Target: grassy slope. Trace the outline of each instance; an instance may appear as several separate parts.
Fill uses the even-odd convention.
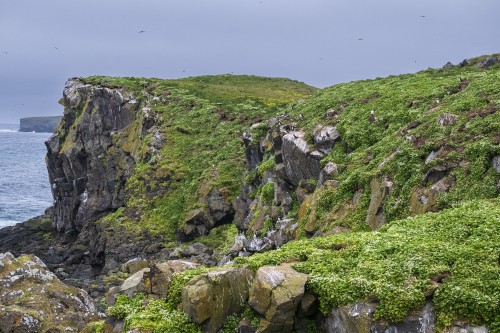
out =
[[[437,323],[440,328],[450,325],[454,319],[468,320],[474,323],[493,325],[500,329],[500,271],[498,260],[500,253],[500,201],[495,199],[490,201],[474,201],[437,213],[429,213],[391,223],[374,232],[352,232],[288,243],[278,250],[239,259],[240,263],[248,264],[255,269],[264,265],[274,265],[284,262],[300,261],[293,267],[299,271],[310,274],[307,287],[319,296],[322,311],[326,314],[334,306],[345,305],[358,301],[369,300],[379,302],[375,317],[393,322],[401,320],[413,309],[420,309],[425,303],[426,296],[434,293],[434,305],[437,312]],[[440,286],[431,282],[441,275],[446,277]]]
[[[131,231],[145,228],[153,233],[166,235],[166,239],[174,241],[177,228],[183,222],[186,212],[203,204],[200,199],[215,187],[230,199],[238,196],[242,182],[242,175],[245,168],[244,148],[240,136],[251,124],[275,115],[279,108],[298,99],[307,97],[317,89],[299,82],[286,79],[245,76],[221,75],[171,80],[127,78],[92,77],[84,79],[87,83],[98,84],[114,88],[123,88],[138,100],[144,101],[154,95],[166,100],[150,107],[163,114],[163,122],[159,128],[165,139],[165,144],[160,156],[153,162],[139,162],[134,173],[127,183],[127,208],[106,217],[105,222],[124,225]],[[161,188],[165,190],[154,198],[147,197],[147,193]],[[139,224],[136,218],[131,218],[129,212],[140,216]],[[142,141],[147,143],[151,138],[146,136]]]
[[[319,295],[322,310],[326,313],[334,306],[365,300],[380,302],[375,317],[394,322],[422,306],[427,295],[434,293],[433,301],[438,315],[438,326],[442,328],[459,319],[490,325],[493,330],[500,329],[499,304],[500,292],[498,259],[500,255],[500,213],[497,186],[499,176],[491,165],[491,158],[499,154],[500,112],[500,71],[497,65],[484,71],[472,66],[442,70],[427,70],[419,73],[336,85],[319,91],[310,98],[295,101],[290,108],[291,117],[310,133],[318,123],[336,125],[343,140],[322,162],[333,161],[339,165],[341,186],[338,190],[316,190],[312,201],[302,206],[298,213],[301,226],[311,221],[326,232],[339,225],[349,227],[349,232],[323,238],[304,239],[289,243],[279,250],[240,259],[240,263],[255,267],[287,261],[298,261],[295,269],[311,274],[307,287]],[[144,85],[150,89],[163,89],[170,92],[169,98],[178,98],[181,103],[162,107],[167,122],[166,135],[171,146],[165,148],[160,167],[181,177],[168,185],[175,191],[165,197],[145,203],[129,201],[130,205],[142,209],[146,214],[143,220],[158,230],[172,229],[166,224],[181,220],[186,207],[196,206],[197,196],[207,181],[228,187],[233,195],[237,195],[243,164],[239,134],[249,124],[276,114],[279,104],[261,94],[249,96],[255,88],[248,86],[244,99],[232,85],[243,78],[229,77],[237,81],[219,84],[217,78],[203,77],[178,81],[126,80],[140,91]],[[421,177],[432,167],[451,163],[460,164],[449,175],[456,185],[438,198],[438,207],[442,212],[410,217],[410,195],[416,189],[430,187]],[[395,183],[385,202],[384,212],[389,224],[374,232],[369,232],[364,219],[370,198],[369,180],[384,174]],[[444,112],[458,116],[454,126],[439,126],[436,121]],[[436,151],[444,145],[449,147],[444,155],[427,165],[423,162],[431,151]],[[213,112],[215,108],[223,108],[224,112],[237,118],[236,122],[221,121]],[[139,175],[152,174],[151,165],[138,165]],[[106,79],[108,84],[120,86],[125,84],[106,78],[92,78],[96,83]],[[408,123],[419,120],[421,125],[402,134]],[[337,117],[325,119],[326,110],[336,110]],[[446,277],[439,285],[431,282],[441,274]],[[351,203],[355,193],[361,193],[357,206]],[[368,120],[371,109],[376,114],[376,121],[372,123]],[[183,109],[191,102],[196,105],[187,112]],[[462,86],[459,78],[466,79],[469,83]],[[301,97],[291,92],[289,100]],[[264,84],[266,79],[257,78],[259,85]],[[414,143],[404,137],[414,135]],[[354,150],[351,154],[346,152],[346,146]]]
[[[343,141],[321,162],[334,161],[339,167],[340,188],[336,190],[326,188],[315,193],[313,202],[302,206],[299,215],[301,226],[311,222],[325,231],[341,226],[354,230],[368,230],[364,221],[370,200],[370,179],[385,176],[395,184],[385,200],[383,210],[387,221],[406,217],[414,213],[410,204],[411,195],[418,189],[428,189],[432,184],[424,182],[425,175],[430,169],[437,166],[456,165],[447,177],[456,184],[450,191],[439,196],[436,205],[436,209],[442,209],[464,200],[496,197],[499,174],[492,168],[491,159],[500,153],[500,73],[498,65],[482,71],[472,65],[462,68],[428,70],[415,74],[401,75],[336,85],[322,90],[309,99],[295,104],[290,113],[300,128],[305,128],[310,134],[317,124],[336,125]],[[437,124],[439,116],[446,113],[457,115],[456,124],[452,126],[441,126]],[[432,151],[436,152],[443,146],[446,152],[428,164],[423,163]],[[405,130],[409,122],[422,122],[417,128]],[[326,110],[336,114],[332,119],[325,119]],[[356,193],[360,195],[358,205],[351,204]],[[368,120],[372,109],[376,117],[375,123]],[[352,153],[346,152],[346,146],[352,149]],[[411,135],[414,142],[407,140]],[[468,82],[461,83],[460,78]]]

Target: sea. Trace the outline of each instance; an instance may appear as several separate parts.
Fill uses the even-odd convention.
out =
[[[0,228],[22,222],[39,215],[43,214],[44,210],[52,204],[52,197],[45,160],[46,149],[44,142],[48,140],[52,133],[34,133],[18,132],[19,125],[13,124],[0,124]]]

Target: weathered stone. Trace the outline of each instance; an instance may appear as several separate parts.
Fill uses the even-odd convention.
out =
[[[459,322],[455,323],[450,327],[443,330],[443,333],[487,333],[490,331],[484,326],[475,326],[469,325],[465,323],[457,323]]]
[[[443,113],[445,114],[440,115],[437,121],[437,124],[441,126],[451,126],[455,124],[458,117],[457,115],[447,113]]]
[[[386,180],[384,176],[382,179],[375,177],[370,181],[371,195],[370,202],[365,221],[370,227],[372,229],[376,229],[385,223],[385,219],[383,213],[383,203],[386,196],[389,192],[389,188]]]
[[[456,66],[451,63],[452,62],[448,62],[441,68],[445,69],[449,69],[454,67]]]
[[[492,56],[494,57],[489,57],[482,61],[478,64],[478,67],[484,69],[492,66],[498,63],[500,63],[500,59],[496,58],[498,57]]]
[[[202,274],[195,277],[182,289],[182,301],[181,306],[182,310],[190,316],[195,323],[202,324],[204,332],[210,333],[214,333],[223,326],[225,320],[229,315],[242,312],[241,303],[248,299],[249,289],[253,279],[251,271],[246,268],[231,268],[229,269],[221,269]]]
[[[299,309],[299,316],[302,317],[306,317],[312,315],[317,310],[318,306],[317,297],[309,293],[305,293],[301,301]]]
[[[209,211],[205,208],[198,208],[188,212],[185,220],[183,225],[179,231],[179,236],[181,240],[186,242],[192,240],[197,237],[208,234],[210,230],[215,226],[215,222],[210,215]]]
[[[260,326],[259,331],[266,332],[278,332],[278,328],[282,330],[289,327],[293,327],[293,318],[304,294],[304,290],[308,275],[294,271],[288,263],[277,267],[269,266],[261,267],[256,273],[253,285],[250,290],[250,297],[248,302],[253,309],[265,317]]]
[[[108,150],[133,122],[140,113],[136,112],[139,105],[126,104],[120,90],[84,84],[76,78],[67,82],[64,91],[65,112],[59,126],[59,132],[53,135],[46,144],[47,148],[47,164],[54,200],[53,225],[58,233],[70,235],[79,233],[86,224],[96,219],[105,213],[124,205],[124,184],[134,168],[137,156],[136,151],[123,148],[114,149],[112,155]]]
[[[40,332],[57,332],[66,330],[79,331],[90,321],[97,320],[101,318],[92,300],[85,291],[63,284],[54,273],[48,270],[45,264],[37,257],[33,255],[24,255],[16,258],[9,253],[0,254],[0,258],[3,268],[0,272],[0,332],[18,333],[25,332],[31,333]]]
[[[332,162],[328,162],[322,170],[319,176],[318,182],[317,186],[318,188],[324,185],[325,181],[330,180],[334,177],[338,175],[338,168],[336,164]]]
[[[248,170],[252,170],[262,161],[263,155],[259,147],[259,143],[255,142],[251,132],[259,129],[266,124],[259,123],[251,126],[249,131],[245,132],[242,137],[246,150],[245,150],[248,167]]]
[[[420,332],[425,333],[430,333],[434,332],[434,317],[432,309],[430,300],[420,312],[408,316],[401,322],[390,325],[386,323],[377,321],[373,318],[373,314],[376,309],[376,304],[370,303],[356,303],[346,306],[335,308],[331,311],[331,315],[325,318],[322,323],[323,330],[328,333],[349,333],[353,332],[362,333],[387,333],[391,332],[406,333]]]
[[[128,297],[132,297],[138,293],[146,293],[147,291],[145,282],[145,278],[151,269],[148,268],[144,268],[132,275],[124,281],[120,287],[120,292],[128,296]]]
[[[206,200],[211,216],[215,222],[215,226],[218,225],[231,223],[234,216],[234,212],[230,204],[221,192],[214,188],[207,196]]]
[[[301,131],[297,131],[286,134],[283,138],[283,156],[287,180],[296,187],[301,180],[314,179],[318,179],[321,169],[319,159],[311,157],[311,152],[305,139],[305,133]]]
[[[148,261],[142,258],[135,258],[128,261],[121,266],[122,273],[123,272],[133,274],[143,269],[148,267]]]
[[[195,263],[190,262],[181,260],[171,260],[166,262],[155,264],[152,266],[149,272],[146,285],[148,288],[147,292],[153,294],[157,295],[161,298],[166,298],[170,284],[172,279],[175,274],[182,271],[195,269],[199,267],[199,265]]]
[[[431,211],[438,211],[437,202],[438,204],[438,198],[441,193],[449,191],[450,188],[454,186],[454,181],[451,177],[447,177],[440,180],[429,188],[419,188],[411,194],[410,201],[410,214],[415,215],[422,214]]]
[[[362,333],[370,333],[373,322],[373,313],[376,308],[376,304],[366,303],[357,303],[346,306],[332,309],[330,316],[326,317],[322,324],[323,330],[328,333],[349,333],[353,332]]]
[[[243,233],[241,233],[235,237],[235,240],[229,251],[230,251],[231,254],[236,255],[237,255],[237,253],[243,250],[246,246],[248,241],[246,237]]]
[[[298,227],[298,225],[294,219],[278,219],[275,225],[276,232],[274,234],[274,243],[276,247],[280,247],[294,238],[295,231]]]
[[[16,309],[8,309],[0,307],[0,332],[5,333],[35,333],[42,332],[42,323],[37,319],[32,316],[21,311]]]
[[[499,173],[500,173],[500,155],[496,156],[492,159],[492,165],[495,170]]]
[[[313,138],[315,146],[318,150],[324,153],[328,153],[334,148],[335,142],[340,141],[340,135],[336,127],[332,126],[328,126],[318,125],[315,129]]]

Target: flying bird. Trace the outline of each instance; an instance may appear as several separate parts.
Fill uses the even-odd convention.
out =
[[[424,15],[419,16],[422,18],[423,18],[427,17]]]
[[[358,41],[362,41],[364,39],[362,38],[358,38]]]
[[[141,30],[137,33],[143,34],[141,33],[145,33],[145,31],[144,30]]]
[[[58,47],[54,47],[55,50],[59,50],[59,48]]]

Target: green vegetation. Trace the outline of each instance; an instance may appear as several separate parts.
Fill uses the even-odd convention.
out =
[[[151,135],[138,138],[131,136],[135,129],[113,144],[138,152],[141,159],[126,184],[126,206],[102,219],[100,223],[132,233],[146,230],[153,235],[163,235],[166,243],[173,242],[189,211],[207,207],[206,197],[215,189],[229,202],[239,195],[242,183],[254,183],[276,168],[275,158],[268,150],[262,163],[255,169],[245,174],[244,150],[240,137],[252,124],[261,123],[251,130],[255,141],[267,135],[266,120],[287,110],[286,122],[296,122],[296,128],[305,130],[310,144],[314,130],[318,124],[336,126],[342,140],[321,160],[322,166],[331,161],[338,166],[337,186],[322,186],[300,204],[296,193],[292,193],[293,200],[288,216],[298,219],[297,239],[277,250],[238,259],[236,263],[256,268],[293,261],[295,270],[309,274],[307,288],[319,297],[321,311],[326,315],[335,307],[361,301],[377,302],[375,318],[390,322],[400,321],[413,311],[420,309],[431,295],[440,330],[458,320],[489,326],[492,331],[500,330],[500,202],[498,198],[500,175],[492,166],[492,159],[500,154],[500,65],[481,70],[471,65],[461,68],[427,70],[419,73],[340,84],[315,92],[314,88],[290,80],[228,75],[171,80],[93,77],[84,80],[89,83],[122,88],[163,116],[158,130],[166,142],[157,156],[147,157],[146,147],[153,139]],[[203,268],[179,273],[172,280],[166,302],[155,301],[144,308],[142,298],[121,299],[109,311],[110,315],[125,319],[126,325],[161,332],[181,326],[188,332],[199,330],[177,311],[182,289],[193,277],[210,269]],[[274,199],[276,185],[272,182],[261,182],[249,196],[260,198],[261,204],[253,207],[254,216],[251,227],[259,217],[264,232],[273,228],[273,220],[267,216]],[[237,232],[235,226],[222,226],[195,240],[215,249],[218,254],[226,253]],[[249,310],[242,315],[230,317],[222,331],[231,332],[242,318],[255,323],[258,318]],[[383,215],[385,225],[373,232],[367,224],[367,211]],[[326,237],[304,239],[318,230],[326,234],[344,232]],[[381,197],[380,207],[369,207],[375,196]],[[153,96],[161,98],[157,105],[151,101]],[[315,182],[311,181],[303,187],[314,188]]]
[[[315,89],[299,82],[283,79],[275,79],[250,76],[221,75],[212,77],[200,77],[175,80],[128,78],[92,77],[83,80],[87,83],[91,83],[113,88],[123,88],[141,103],[149,104],[152,110],[160,112],[163,117],[159,130],[165,139],[165,143],[159,155],[136,165],[134,173],[128,180],[126,186],[127,199],[126,208],[106,217],[103,221],[107,224],[126,226],[129,231],[139,231],[146,228],[153,234],[162,234],[172,241],[176,238],[177,230],[182,224],[188,211],[205,205],[204,198],[214,188],[224,195],[229,202],[238,195],[242,184],[242,175],[245,168],[244,148],[241,142],[241,134],[254,123],[275,115],[280,108],[295,100],[309,96]],[[141,156],[145,156],[145,145],[138,149]],[[151,142],[151,137],[140,138],[143,143]],[[153,102],[153,96],[162,99],[158,102]],[[137,215],[140,215],[140,223],[137,223]],[[116,142],[117,147],[124,143]],[[120,140],[126,140],[126,135]]]
[[[162,300],[157,300],[149,302],[144,308],[143,303],[143,296],[139,294],[132,298],[122,295],[118,297],[114,306],[108,309],[108,315],[112,316],[115,318],[124,320],[124,332],[136,328],[144,330],[149,330],[153,333],[166,333],[170,332],[189,333],[194,333],[201,332],[201,329],[196,325],[192,323],[187,315],[170,307]]]
[[[467,320],[471,322],[498,326],[500,322],[500,268],[497,263],[500,253],[500,201],[496,199],[488,201],[474,201],[437,213],[430,213],[393,222],[374,232],[350,232],[338,235],[297,241],[286,244],[281,249],[245,258],[238,258],[238,263],[247,264],[254,269],[266,265],[276,265],[283,262],[301,261],[293,266],[298,271],[309,274],[307,287],[319,296],[321,310],[326,314],[334,307],[360,301],[379,301],[375,317],[392,322],[401,321],[411,310],[419,309],[424,305],[426,296],[434,293],[434,304],[437,314],[437,324],[440,329],[449,325],[455,320]]]
[[[340,84],[321,90],[310,98],[294,103],[291,108],[289,121],[295,121],[298,128],[305,129],[308,139],[318,124],[336,126],[342,139],[322,161],[323,166],[330,160],[338,165],[339,174],[335,179],[340,182],[339,188],[333,189],[326,187],[315,192],[313,199],[298,217],[302,228],[312,224],[326,232],[337,226],[359,231],[368,229],[365,219],[369,205],[371,192],[370,179],[387,179],[392,185],[384,201],[382,213],[387,222],[423,212],[411,199],[417,192],[432,196],[429,205],[431,210],[439,210],[467,200],[483,198],[493,198],[498,195],[497,186],[500,176],[492,167],[492,158],[500,153],[500,77],[499,64],[484,70],[471,66],[447,69],[429,69],[418,73]],[[425,176],[432,172],[433,167],[444,171],[444,182],[451,185],[449,190],[443,190],[434,196],[428,193],[434,183]],[[444,125],[439,124],[440,117],[448,113],[454,121]],[[431,152],[440,153],[432,162],[424,163]]]

